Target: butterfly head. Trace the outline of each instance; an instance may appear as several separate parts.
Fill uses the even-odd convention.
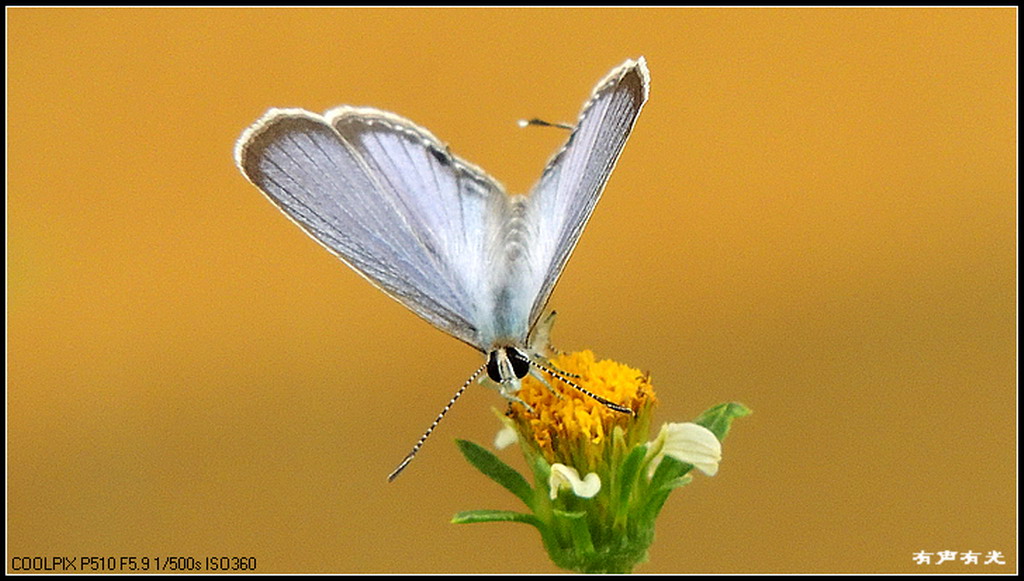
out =
[[[511,346],[497,347],[489,352],[486,368],[489,378],[500,385],[512,382],[516,383],[518,388],[518,381],[525,377],[530,371],[530,361],[527,355],[519,348]]]

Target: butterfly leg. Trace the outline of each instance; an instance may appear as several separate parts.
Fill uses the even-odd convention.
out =
[[[521,383],[518,378],[505,381],[499,384],[499,393],[505,398],[512,402],[521,404],[530,414],[535,413],[534,408],[516,395],[521,387]]]
[[[516,395],[521,386],[520,380],[516,378],[501,382],[496,382],[487,377],[481,377],[479,382],[498,391],[501,396],[511,402],[520,404],[530,413],[534,413],[535,409],[530,405]]]
[[[551,393],[555,395],[559,399],[564,399],[564,397],[559,391],[554,388],[544,375],[539,372],[537,367],[531,366],[529,373],[547,387]]]

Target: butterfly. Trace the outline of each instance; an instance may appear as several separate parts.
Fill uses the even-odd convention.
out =
[[[301,109],[271,109],[240,136],[235,149],[235,160],[243,175],[307,233],[370,282],[434,326],[482,352],[486,359],[454,396],[388,480],[393,480],[408,464],[443,417],[470,384],[485,373],[503,396],[515,402],[521,379],[539,367],[613,409],[630,411],[583,389],[548,365],[536,343],[547,302],[597,203],[649,93],[649,72],[643,56],[614,68],[595,86],[565,144],[551,158],[535,186],[527,195],[511,195],[483,170],[456,156],[429,131],[396,114],[372,108],[340,106],[321,115]]]

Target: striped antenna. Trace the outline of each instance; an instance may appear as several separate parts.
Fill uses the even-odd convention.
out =
[[[615,403],[593,393],[574,382],[565,373],[550,367],[546,366],[530,359],[530,364],[555,377],[561,381],[612,410],[631,415],[635,415],[632,409]]]
[[[421,437],[409,453],[388,477],[388,482],[393,482],[398,476],[408,465],[413,459],[426,440],[438,425],[446,414],[453,406],[457,400],[474,380],[485,370],[487,364],[483,364],[470,377],[459,389],[439,414],[431,425]]]

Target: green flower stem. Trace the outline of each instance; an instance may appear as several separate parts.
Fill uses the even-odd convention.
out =
[[[587,513],[582,511],[568,511],[554,510],[555,521],[563,539],[570,541],[572,550],[578,554],[587,555],[594,553],[595,549],[587,521]]]

